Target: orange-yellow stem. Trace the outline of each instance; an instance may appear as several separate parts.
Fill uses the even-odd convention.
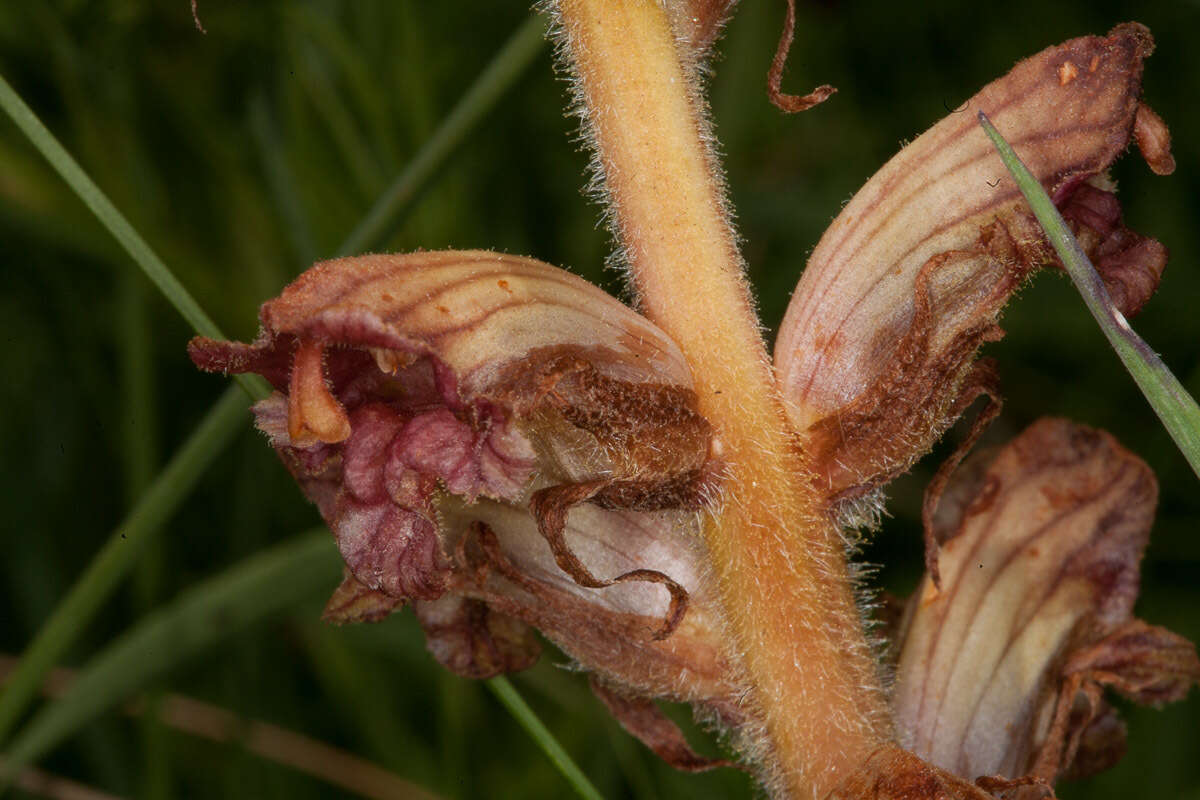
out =
[[[619,234],[645,313],[676,339],[692,366],[703,413],[714,424],[729,471],[724,501],[706,529],[708,546],[732,632],[766,732],[766,763],[789,797],[823,796],[888,740],[890,722],[874,665],[854,603],[839,534],[821,512],[781,406],[729,221],[714,156],[706,145],[708,126],[690,53],[681,53],[666,13],[656,0],[559,0],[560,13]]]

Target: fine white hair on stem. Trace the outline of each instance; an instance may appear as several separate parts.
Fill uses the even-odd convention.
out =
[[[568,88],[566,114],[579,120],[579,128],[572,139],[588,156],[582,193],[601,208],[598,224],[607,229],[611,237],[613,250],[605,260],[604,268],[619,271],[624,279],[625,292],[635,308],[640,307],[640,298],[631,273],[630,258],[622,231],[622,220],[611,193],[608,170],[600,154],[594,120],[571,49],[568,35],[555,0],[540,0],[533,8],[548,17],[547,37],[552,46],[556,73]],[[674,33],[682,70],[687,78],[687,91],[698,122],[698,132],[707,166],[729,237],[739,250],[744,240],[735,223],[736,213],[730,202],[720,143],[715,134],[709,106],[705,98],[706,85],[713,72],[711,64],[715,41],[696,48],[685,32],[676,28]],[[759,322],[759,334],[764,335],[765,331]]]

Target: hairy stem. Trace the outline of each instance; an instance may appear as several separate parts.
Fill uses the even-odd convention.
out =
[[[854,603],[839,534],[819,510],[819,500],[803,471],[795,436],[786,423],[728,217],[715,159],[706,142],[712,140],[690,54],[681,51],[665,11],[655,0],[559,0],[567,50],[577,76],[587,126],[594,141],[616,227],[645,313],[676,339],[692,366],[702,411],[717,430],[719,455],[728,465],[723,501],[705,530],[734,642],[753,690],[752,702],[767,734],[760,754],[770,778],[788,795],[822,797],[888,739],[887,710]]]

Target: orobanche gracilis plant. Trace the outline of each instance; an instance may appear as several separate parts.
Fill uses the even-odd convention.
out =
[[[354,256],[317,264],[261,309],[261,336],[249,345],[196,338],[189,354],[206,371],[262,374],[277,391],[254,408],[258,425],[332,529],[347,569],[325,612],[332,622],[374,621],[412,604],[434,657],[454,672],[479,678],[527,667],[539,656],[536,628],[590,673],[595,691],[628,730],[678,767],[697,770],[722,765],[694,754],[652,699],[682,700],[731,737],[742,763],[777,797],[920,798],[1048,795],[1058,777],[1103,769],[1120,756],[1124,732],[1104,689],[1145,704],[1179,699],[1200,674],[1190,643],[1131,614],[1157,488],[1148,467],[1104,433],[1057,418],[1039,421],[1006,446],[939,472],[927,503],[927,577],[892,630],[885,669],[864,630],[843,530],[980,395],[991,397],[980,424],[998,411],[997,365],[975,359],[981,344],[1000,338],[999,310],[1029,274],[1057,259],[974,118],[985,111],[1043,182],[1123,311],[1135,314],[1155,290],[1166,261],[1165,247],[1126,228],[1106,169],[1134,141],[1154,172],[1172,172],[1167,126],[1140,98],[1143,63],[1154,47],[1149,31],[1134,22],[1046,49],[1014,67],[893,157],[846,205],[813,252],[769,357],[747,287],[703,98],[708,55],[728,11],[722,3],[642,0],[563,0],[547,5],[608,216],[637,305],[632,309],[558,267],[485,250]],[[794,111],[824,101],[828,87],[800,99],[779,91],[791,13],[769,83],[774,100]]]
[[[458,674],[481,678],[527,667],[539,657],[538,630],[589,672],[595,692],[630,733],[685,770],[727,765],[695,754],[653,699],[683,700],[728,737],[739,761],[776,797],[971,797],[1048,795],[1057,778],[1099,771],[1120,758],[1125,730],[1105,691],[1155,706],[1183,696],[1200,670],[1188,642],[1131,614],[1157,490],[1149,468],[1107,434],[1060,419],[1042,419],[1004,446],[959,458],[998,408],[1000,367],[975,353],[1000,335],[998,313],[1031,273],[1057,259],[974,120],[985,110],[1045,185],[1123,312],[1134,314],[1157,288],[1167,250],[1125,227],[1107,168],[1133,141],[1155,173],[1173,170],[1166,125],[1140,100],[1142,63],[1154,47],[1148,30],[1133,23],[1047,49],[1016,66],[899,153],[845,207],[812,253],[769,357],[750,297],[703,95],[714,44],[731,9],[718,1],[564,0],[548,5],[605,206],[635,303],[632,309],[569,273],[536,260],[476,250],[361,256],[319,263],[262,308],[260,338],[248,345],[198,337],[189,353],[206,370],[264,375],[276,392],[255,407],[256,422],[330,526],[345,562],[344,578],[325,610],[332,622],[376,621],[411,604],[435,658]],[[909,468],[977,397],[988,401],[965,445],[934,478],[925,508],[927,577],[885,628],[886,649],[867,635],[849,546],[880,505],[882,486]],[[827,99],[829,88],[798,98],[780,92],[791,13],[767,89],[779,106],[797,111]]]

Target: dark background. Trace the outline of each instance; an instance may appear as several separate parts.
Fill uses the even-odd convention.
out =
[[[186,0],[0,2],[0,69],[230,336],[254,336],[257,305],[313,261],[330,255],[521,21],[522,4],[403,2],[200,2],[207,37],[195,31]],[[787,118],[767,103],[763,81],[782,19],[782,3],[744,3],[719,46],[711,97],[734,206],[766,327],[776,326],[810,249],[841,204],[901,146],[1027,54],[1134,17],[1154,30],[1159,50],[1148,62],[1144,96],[1172,127],[1179,169],[1158,179],[1134,156],[1114,169],[1130,227],[1164,241],[1173,253],[1161,290],[1134,324],[1194,393],[1200,392],[1200,123],[1195,99],[1200,93],[1200,3],[1020,2],[1001,4],[861,2],[802,5],[785,88],[801,92],[826,81],[841,91],[819,109]],[[222,379],[196,373],[183,353],[190,331],[6,118],[0,122],[0,439],[4,553],[0,560],[0,651],[20,652],[143,489],[223,388]],[[334,630],[318,622],[323,595],[219,644],[171,673],[164,685],[249,717],[273,721],[369,758],[447,798],[567,796],[568,786],[486,690],[435,669],[409,613],[372,627]],[[1003,321],[1009,337],[986,350],[1000,360],[1007,406],[987,438],[1002,442],[1042,414],[1062,415],[1109,430],[1150,463],[1161,481],[1160,512],[1143,568],[1142,617],[1200,640],[1200,496],[1196,481],[1064,279],[1043,274],[1015,300]],[[482,247],[538,256],[620,291],[619,275],[601,269],[611,245],[580,189],[585,162],[547,49],[456,155],[381,250]],[[147,612],[187,587],[319,522],[247,421],[246,431],[218,460],[66,660],[78,665]],[[334,798],[339,792],[232,746],[214,744],[113,713],[90,725],[45,762],[47,768],[121,795]],[[737,773],[689,776],[674,773],[621,733],[590,696],[581,677],[557,668],[552,655],[514,682],[607,797],[751,796],[754,790]],[[1164,711],[1127,709],[1131,752],[1118,768],[1085,784],[1062,787],[1063,797],[1200,797],[1200,693]],[[906,594],[919,576],[919,495],[945,447],[891,487],[890,516],[867,550],[883,586]]]

